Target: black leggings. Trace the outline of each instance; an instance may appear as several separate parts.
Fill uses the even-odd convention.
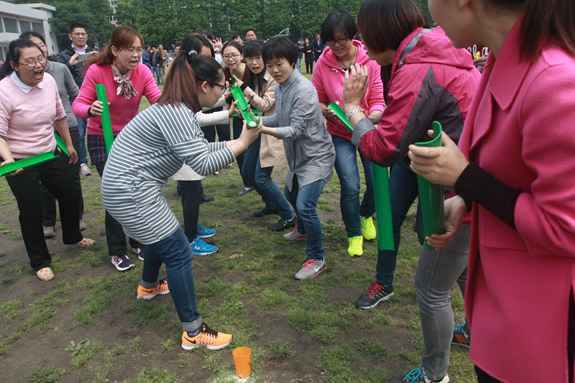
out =
[[[313,61],[311,62],[306,62],[306,73],[308,73],[309,75],[310,72],[313,73],[313,69],[314,63]]]
[[[199,218],[200,205],[203,193],[203,187],[200,179],[195,181],[177,181],[177,191],[181,199],[183,209],[184,227],[184,232],[187,238],[190,243],[194,241],[198,234],[198,230],[197,226]]]
[[[204,136],[208,142],[216,142],[216,130],[218,137],[219,141],[229,141],[231,137],[230,132],[230,127],[229,123],[227,124],[223,124],[200,127],[204,134]],[[211,113],[224,110],[220,107],[218,108],[214,108],[207,111],[204,113]]]

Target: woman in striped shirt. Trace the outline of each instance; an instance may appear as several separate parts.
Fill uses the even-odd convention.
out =
[[[211,143],[206,142],[194,114],[201,106],[212,107],[227,88],[220,65],[213,58],[206,56],[196,56],[196,51],[186,52],[182,50],[170,66],[165,81],[164,92],[154,105],[137,115],[121,132],[114,143],[103,175],[102,194],[105,208],[122,226],[128,235],[146,245],[142,278],[137,294],[137,298],[150,299],[159,294],[169,293],[167,282],[158,280],[160,265],[165,262],[167,279],[170,283],[172,297],[182,325],[182,348],[188,350],[201,345],[213,349],[219,349],[228,345],[232,337],[211,329],[202,321],[196,303],[191,261],[193,252],[185,235],[162,193],[162,185],[186,163],[197,173],[205,176],[226,167],[257,138],[260,128],[249,130],[245,128],[237,140]]]

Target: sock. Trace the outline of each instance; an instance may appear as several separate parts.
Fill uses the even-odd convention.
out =
[[[201,329],[197,329],[192,331],[187,331],[188,336],[193,337],[197,336],[199,334],[200,330]]]

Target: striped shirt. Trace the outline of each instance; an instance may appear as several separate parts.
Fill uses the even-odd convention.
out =
[[[126,234],[146,245],[158,242],[169,237],[179,228],[179,224],[162,193],[162,187],[181,167],[185,162],[197,173],[205,176],[221,169],[234,161],[235,157],[232,150],[226,146],[226,142],[208,143],[205,139],[193,112],[184,106],[160,105],[155,104],[139,114],[123,129],[114,142],[108,158],[102,180],[102,195],[104,204],[109,213],[122,225]]]

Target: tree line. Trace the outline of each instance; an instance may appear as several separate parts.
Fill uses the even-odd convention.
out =
[[[290,38],[313,38],[314,34],[320,32],[322,22],[330,11],[345,8],[355,17],[364,0],[134,0],[118,0],[115,14],[118,24],[133,26],[141,32],[147,44],[152,45],[162,44],[166,47],[181,42],[186,33],[209,29],[215,37],[231,39],[233,34],[238,33],[243,37],[244,31],[249,28],[255,29],[259,38],[270,38],[289,27]],[[81,23],[86,25],[90,45],[96,43],[105,44],[114,27],[106,17],[113,13],[108,0],[45,0],[42,2],[55,6],[57,10],[50,22],[61,48],[70,44],[67,34],[69,25],[73,23]],[[413,0],[420,8],[430,24],[434,25],[427,6],[427,0]],[[16,3],[37,2],[37,0],[15,0]]]

